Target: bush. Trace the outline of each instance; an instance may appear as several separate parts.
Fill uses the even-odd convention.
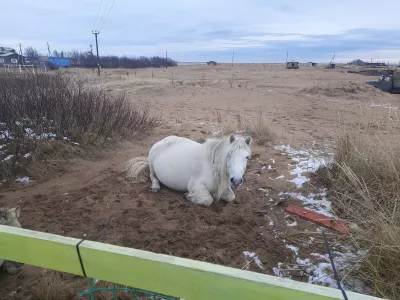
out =
[[[19,74],[7,73],[0,74],[0,148],[0,166],[3,162],[3,174],[6,163],[9,175],[15,173],[12,169],[18,170],[17,165],[27,157],[20,157],[25,153],[32,153],[39,144],[49,140],[67,143],[78,142],[82,144],[88,144],[97,145],[116,140],[130,138],[147,133],[160,123],[158,117],[152,116],[148,109],[135,106],[124,94],[113,96],[107,93],[102,89],[85,86],[83,81],[62,72],[58,72],[54,74],[40,73],[36,74],[28,73]]]

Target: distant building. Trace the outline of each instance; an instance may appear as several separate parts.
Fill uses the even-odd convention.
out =
[[[24,57],[20,55],[13,49],[9,47],[0,47],[0,65],[4,66],[5,65],[15,65],[20,64],[24,62]]]
[[[290,62],[287,62],[286,64],[286,68],[289,69],[299,69],[299,62],[295,62],[294,61]]]
[[[378,62],[374,63],[370,62],[365,62],[359,59],[356,59],[348,63],[350,65],[364,66],[369,67],[382,67],[386,66],[386,64],[382,62]]]

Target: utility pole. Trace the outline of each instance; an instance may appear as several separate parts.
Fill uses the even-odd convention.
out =
[[[99,56],[98,43],[98,39],[97,37],[99,33],[100,35],[100,31],[93,31],[91,32],[95,35],[96,43],[97,59],[98,75],[99,77],[100,75],[100,71]]]
[[[51,54],[50,47],[48,41],[47,43],[48,55],[50,58]]]
[[[167,49],[166,51],[166,70],[168,66],[168,62]]]
[[[232,56],[232,66],[233,68],[234,56],[234,51],[233,49]]]
[[[21,63],[20,61],[21,66],[23,63],[22,48],[21,43],[19,43],[20,53]]]

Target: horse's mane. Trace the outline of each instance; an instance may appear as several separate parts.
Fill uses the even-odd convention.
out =
[[[236,136],[234,141],[231,144],[230,137],[225,137],[221,139],[207,139],[205,144],[207,151],[207,158],[213,168],[214,182],[217,186],[214,196],[216,199],[218,201],[223,193],[229,186],[229,180],[227,170],[227,160],[228,154],[236,150],[243,148],[249,148],[244,138]]]
[[[8,221],[9,217],[8,208],[2,207],[0,209],[0,224],[4,224]]]

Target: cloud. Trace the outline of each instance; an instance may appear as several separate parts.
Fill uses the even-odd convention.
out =
[[[94,44],[93,29],[100,29],[99,46],[100,54],[133,55],[164,55],[166,49],[176,60],[197,61],[213,59],[228,63],[234,48],[236,62],[273,62],[285,60],[287,51],[294,60],[326,62],[336,53],[337,61],[357,58],[364,59],[383,59],[393,61],[399,60],[399,53],[393,49],[400,49],[400,20],[397,15],[400,8],[400,1],[392,0],[385,1],[385,7],[379,6],[375,1],[367,0],[337,1],[333,4],[314,0],[303,1],[300,6],[298,2],[287,0],[274,1],[264,0],[250,0],[246,2],[237,0],[174,0],[166,1],[156,0],[139,2],[127,0],[105,0],[35,1],[21,0],[13,3],[13,10],[18,12],[18,21],[13,14],[2,14],[2,22],[10,30],[3,30],[1,42],[4,46],[16,47],[20,42],[25,46],[30,45],[44,51],[48,40],[52,49],[67,50],[72,49],[89,50],[89,44]]]

